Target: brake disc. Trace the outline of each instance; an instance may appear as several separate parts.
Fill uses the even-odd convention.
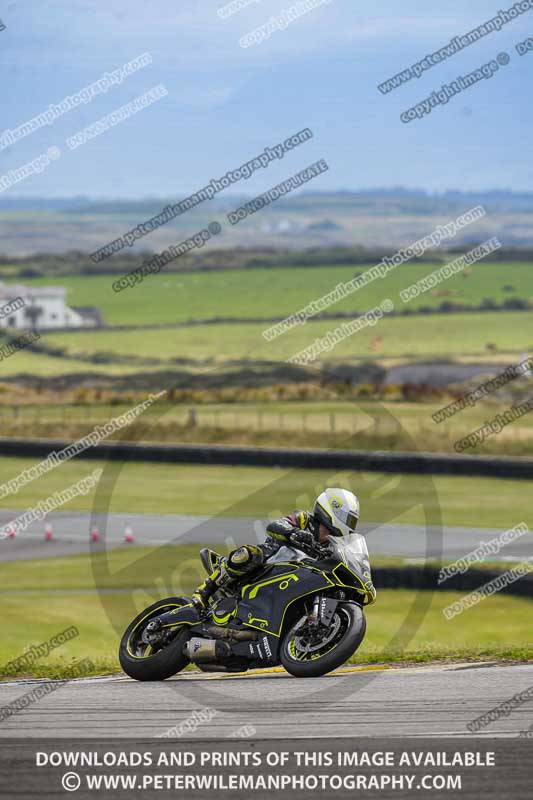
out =
[[[294,641],[295,647],[302,651],[309,652],[314,652],[328,645],[337,634],[341,625],[341,620],[339,615],[335,614],[333,621],[328,629],[325,637],[315,644],[305,643],[306,639],[304,635],[295,637]]]

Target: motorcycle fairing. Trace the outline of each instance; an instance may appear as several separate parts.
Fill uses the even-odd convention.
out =
[[[372,583],[371,577],[369,572],[363,572],[363,565],[354,566],[353,562],[339,562],[334,559],[327,559],[317,562],[321,568],[335,579],[335,585],[341,587],[352,588],[362,595],[361,602],[367,605],[373,603],[376,598],[376,591]],[[368,576],[367,581],[363,579]]]
[[[355,533],[344,539],[331,538],[330,543],[331,555],[326,559],[317,563],[319,567],[331,574],[340,586],[354,587],[363,597],[364,604],[369,605],[376,601],[377,594],[372,581],[368,550],[365,538],[361,534]]]
[[[314,594],[335,585],[322,570],[301,562],[275,565],[268,573],[268,577],[262,576],[253,583],[243,586],[241,590],[241,598],[238,605],[237,615],[247,627],[254,628],[279,638],[287,610],[291,604],[305,596]]]

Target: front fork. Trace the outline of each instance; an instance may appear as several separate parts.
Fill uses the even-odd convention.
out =
[[[307,623],[311,628],[317,628],[320,624],[325,627],[329,627],[339,601],[337,598],[331,598],[319,595],[314,596],[312,610],[308,618]]]
[[[313,600],[313,605],[311,613],[308,618],[307,622],[309,626],[314,628],[318,627],[319,622],[320,604],[320,596],[316,595]]]

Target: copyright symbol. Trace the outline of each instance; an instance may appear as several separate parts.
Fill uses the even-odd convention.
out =
[[[499,65],[505,65],[509,64],[510,60],[510,56],[505,52],[500,52],[502,53],[499,53],[496,59]]]
[[[48,149],[47,153],[48,157],[52,160],[54,160],[60,157],[60,151],[58,147],[56,146],[52,146]]]
[[[389,299],[385,299],[381,304],[381,308],[384,313],[388,313],[392,311],[394,307],[394,306],[393,302]]]
[[[213,235],[218,235],[221,231],[221,225],[217,222],[211,222],[213,223],[209,223],[208,228],[209,232]]]
[[[77,773],[71,772],[65,774],[62,778],[62,785],[65,790],[71,792],[77,791],[81,784],[81,778]]]

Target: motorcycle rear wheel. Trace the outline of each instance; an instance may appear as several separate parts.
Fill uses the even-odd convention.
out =
[[[179,630],[169,644],[161,649],[153,652],[150,646],[142,642],[142,633],[151,619],[180,606],[186,605],[189,601],[184,597],[172,597],[158,601],[145,609],[130,623],[121,640],[119,651],[119,660],[123,670],[129,676],[140,681],[160,681],[168,678],[185,668],[190,661],[183,654],[183,648],[189,636],[188,626]]]
[[[280,659],[283,666],[290,674],[299,677],[319,677],[341,666],[356,652],[363,640],[366,630],[366,621],[362,608],[354,603],[339,603],[330,625],[321,641],[306,644],[305,634],[302,629],[307,617],[300,618],[287,632],[283,639],[280,652]]]

